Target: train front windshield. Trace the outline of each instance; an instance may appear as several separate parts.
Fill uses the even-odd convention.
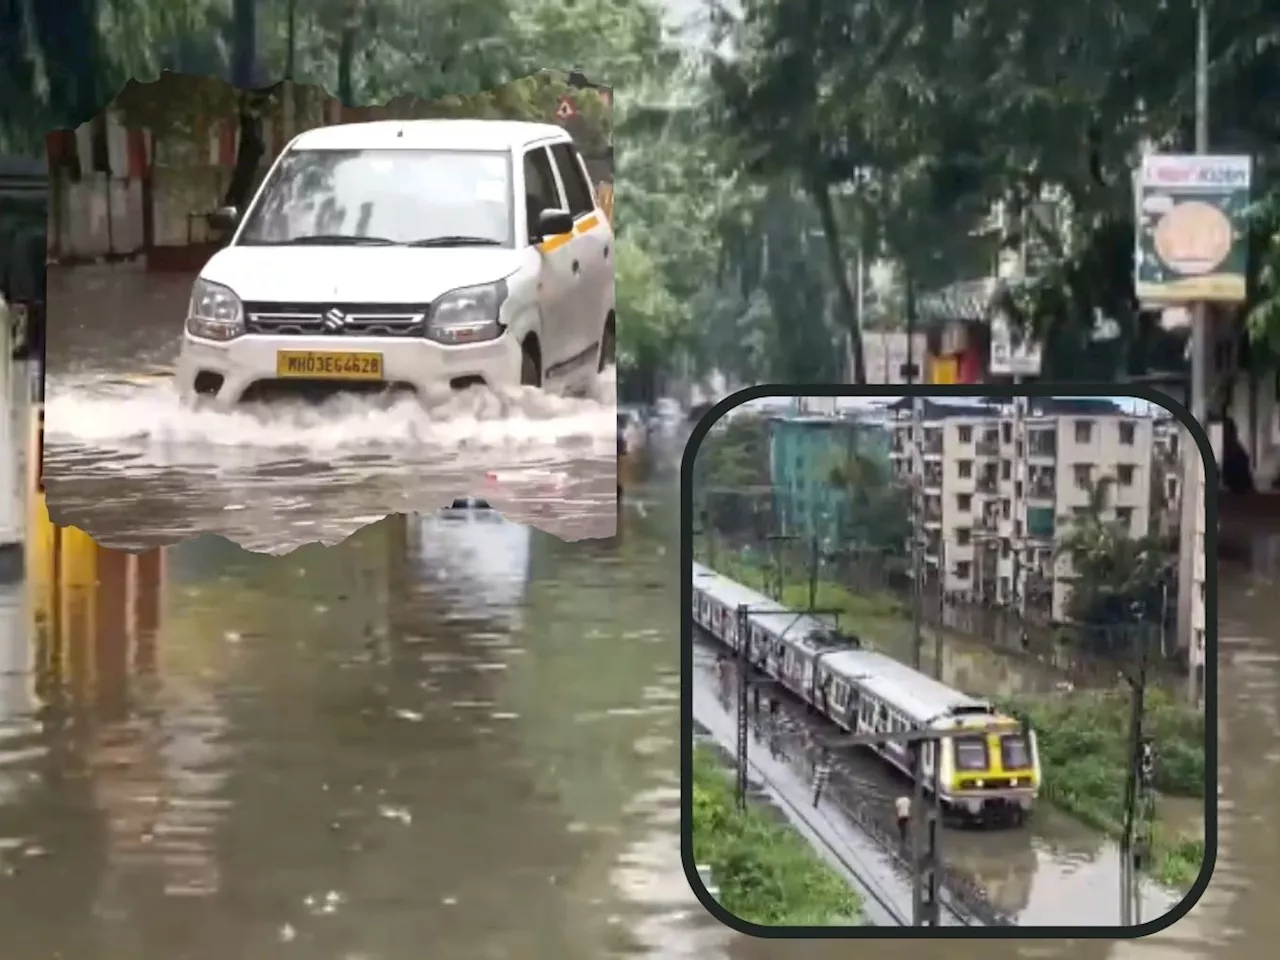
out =
[[[955,764],[958,772],[974,772],[987,770],[989,766],[988,749],[985,741],[981,736],[957,737],[954,742]]]
[[[1005,770],[1022,770],[1031,768],[1033,764],[1030,746],[1026,737],[1021,734],[1008,734],[1000,737],[1002,760],[1002,764]]]

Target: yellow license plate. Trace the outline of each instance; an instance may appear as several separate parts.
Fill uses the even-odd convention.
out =
[[[383,379],[383,355],[379,353],[310,351],[278,351],[277,356],[277,377],[282,378],[297,378],[374,381]]]

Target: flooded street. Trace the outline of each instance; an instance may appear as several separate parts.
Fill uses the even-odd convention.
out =
[[[210,537],[143,555],[118,593],[132,597],[138,623],[124,623],[112,586],[120,587],[121,553],[97,553],[92,579],[71,563],[57,614],[30,629],[21,592],[0,596],[0,928],[6,931],[6,958],[173,960],[176,957],[420,958],[425,943],[442,957],[732,957],[732,960],[827,960],[849,954],[843,943],[756,941],[732,933],[704,913],[691,894],[679,864],[676,699],[678,689],[675,493],[667,485],[633,492],[616,543],[565,543],[511,524],[383,521],[334,549],[307,547],[283,559],[250,554]],[[1253,573],[1223,572],[1222,611],[1222,840],[1213,884],[1197,909],[1167,932],[1136,942],[953,941],[947,952],[971,958],[1252,958],[1280,931],[1270,895],[1280,856],[1271,812],[1280,783],[1280,653],[1269,627],[1278,568],[1260,549]],[[946,859],[981,877],[1000,908],[1027,912],[1026,923],[1067,902],[1104,901],[1108,881],[1097,876],[1106,843],[1045,807],[1036,816],[1036,833],[969,835],[949,831]],[[895,941],[876,944],[891,957],[923,956],[924,946]],[[860,781],[869,793],[883,787],[873,776]]]
[[[587,398],[559,398],[525,388],[502,395],[478,389],[428,400],[336,397],[318,404],[296,402],[250,405],[228,412],[182,407],[171,377],[191,284],[189,276],[148,273],[132,265],[50,268],[45,474],[52,514],[61,523],[86,529],[110,546],[133,549],[162,545],[204,532],[220,533],[253,550],[281,552],[309,542],[333,543],[388,513],[432,510],[461,495],[484,496],[511,518],[570,539],[612,536],[616,525],[616,393],[612,367],[604,372]],[[110,319],[111,336],[103,335],[103,317]]]
[[[25,628],[20,597],[0,599],[0,920],[7,958],[349,957],[418,958],[427,943],[436,956],[552,958],[699,955],[730,935],[694,903],[678,861],[677,645],[669,628],[676,576],[653,518],[630,517],[617,545],[572,544],[502,521],[383,521],[332,550],[309,546],[283,558],[263,558],[210,536],[136,558],[99,549],[68,547],[66,593],[35,632]],[[71,572],[89,566],[99,587],[76,586]],[[132,617],[115,591],[135,597]]]

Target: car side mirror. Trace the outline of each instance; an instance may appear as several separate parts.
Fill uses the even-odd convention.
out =
[[[220,231],[230,231],[235,229],[239,219],[239,210],[234,206],[221,206],[212,211],[207,217],[207,223],[213,229]]]
[[[568,211],[557,209],[544,209],[539,213],[537,221],[537,236],[534,242],[540,242],[547,238],[572,232],[573,226],[573,218]]]

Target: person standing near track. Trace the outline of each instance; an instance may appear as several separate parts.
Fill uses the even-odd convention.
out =
[[[895,811],[901,844],[905,847],[908,841],[911,809],[911,799],[906,795],[895,798]]]

